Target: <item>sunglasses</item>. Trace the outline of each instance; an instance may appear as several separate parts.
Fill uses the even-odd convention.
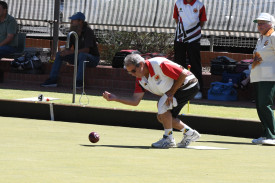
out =
[[[134,73],[132,74],[136,73],[136,69],[132,69],[134,70],[128,71],[129,74]]]
[[[135,67],[135,69],[133,69],[130,71],[127,72],[130,74],[135,74],[136,72],[136,68],[137,68],[141,65],[137,64]]]

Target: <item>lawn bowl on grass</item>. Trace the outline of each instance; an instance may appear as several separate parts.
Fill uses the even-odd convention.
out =
[[[91,143],[97,143],[100,139],[100,135],[96,132],[91,132],[89,135],[89,139]]]

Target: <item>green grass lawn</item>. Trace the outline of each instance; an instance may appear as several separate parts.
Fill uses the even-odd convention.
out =
[[[230,107],[216,106],[204,105],[192,104],[191,102],[189,114],[201,116],[219,117],[228,118],[242,119],[255,120],[259,120],[256,109],[252,108]],[[0,89],[0,98],[5,99],[16,99],[23,98],[36,97],[42,93],[45,97],[49,97],[60,98],[60,100],[53,101],[54,103],[71,104],[72,102],[72,94],[64,93],[50,92],[40,91],[18,90],[4,89]],[[87,95],[89,99],[89,105],[87,106],[104,107],[122,109],[135,110],[150,111],[157,112],[157,102],[149,100],[143,100],[137,107],[124,105],[116,102],[109,102],[104,99],[100,96]],[[187,104],[182,110],[181,113],[188,114]],[[76,105],[79,105],[79,99],[81,95],[77,93],[76,98]],[[85,97],[83,97],[83,103],[85,103]]]
[[[251,145],[251,139],[210,135],[203,134],[199,141],[191,144],[191,146],[205,146],[229,148],[226,150],[202,150],[175,148],[167,149],[155,149],[150,147],[151,143],[157,141],[163,134],[163,130],[154,130],[85,124],[15,118],[0,117],[0,164],[0,183],[49,183],[53,182],[60,183],[82,183],[86,182],[107,183],[164,183],[168,182],[183,183],[271,183],[275,182],[274,172],[275,166],[273,162],[275,158],[274,150],[274,146],[269,146]],[[91,131],[95,131],[99,133],[101,137],[99,142],[95,144],[90,143],[88,139],[88,135]],[[177,142],[181,141],[182,135],[180,132],[175,132],[174,136]]]

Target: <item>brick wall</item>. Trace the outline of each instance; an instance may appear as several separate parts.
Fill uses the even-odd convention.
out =
[[[43,39],[26,38],[26,47],[44,48],[50,48],[51,42],[52,42],[51,40]],[[102,45],[99,44],[98,47],[100,52],[105,51],[107,51],[107,48]],[[58,44],[58,50],[59,52],[59,47],[66,44],[66,41],[60,41],[59,39]]]
[[[252,58],[252,54],[233,53],[223,52],[215,52],[205,51],[201,51],[201,61],[203,66],[210,66],[210,61],[218,56],[227,56],[238,61],[240,61],[244,59],[250,59]],[[31,47],[46,48],[50,48],[50,40],[43,39],[39,39],[27,38],[26,41],[26,47]],[[106,50],[106,48],[102,45],[99,44],[99,52],[107,51]],[[59,41],[58,44],[58,49],[60,45],[65,45],[66,43],[66,41]]]
[[[135,78],[129,75],[124,69],[120,68],[115,69],[110,66],[104,66],[100,65],[95,68],[86,68],[85,73],[85,87],[96,89],[101,88],[107,89],[113,90],[111,89],[118,90],[133,91],[135,86]],[[27,74],[15,72],[10,66],[10,61],[6,60],[2,60],[0,63],[0,81],[8,83],[9,82],[14,82],[23,84],[38,85],[44,82],[49,76],[51,70],[52,64],[48,63],[44,64],[43,68],[44,72],[43,74]],[[71,65],[63,64],[60,71],[58,85],[66,87],[71,87],[73,80],[73,71],[74,67]]]
[[[237,61],[240,61],[246,59],[252,59],[252,54],[233,53],[223,52],[215,52],[205,51],[201,51],[201,60],[202,64],[205,68],[205,66],[210,66],[211,60],[219,56],[226,56],[231,58]]]
[[[43,48],[49,48],[52,46],[50,46],[52,41],[51,40],[43,39],[42,39],[26,38],[26,47],[30,47]],[[58,43],[58,47],[59,49],[60,45],[65,45],[66,43],[66,41],[59,41]]]

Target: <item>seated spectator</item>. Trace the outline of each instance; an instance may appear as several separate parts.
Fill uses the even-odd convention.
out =
[[[17,28],[17,24],[16,20],[12,16],[7,13],[8,9],[8,6],[6,2],[2,1],[0,1],[0,59],[11,54],[16,52],[17,50],[18,43]]]
[[[100,58],[95,36],[93,31],[88,25],[85,21],[85,16],[82,12],[78,12],[68,18],[71,19],[70,31],[75,31],[78,35],[78,62],[77,60],[78,67],[76,88],[83,88],[83,67],[84,61],[90,61],[85,64],[90,67],[95,67],[98,65]],[[56,87],[57,85],[58,76],[63,60],[71,64],[74,64],[74,51],[71,47],[75,45],[75,39],[72,35],[70,42],[70,48],[64,50],[57,53],[49,78],[45,82],[40,85],[46,87]]]

